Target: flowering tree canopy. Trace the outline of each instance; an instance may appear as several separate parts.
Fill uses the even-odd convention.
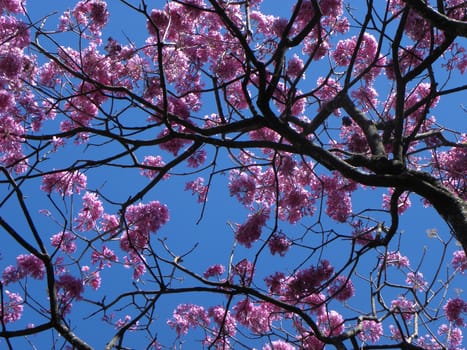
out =
[[[44,341],[54,349],[182,348],[249,349],[461,349],[467,304],[459,287],[467,267],[467,146],[465,98],[467,3],[463,0],[397,0],[379,1],[311,0],[281,1],[172,0],[161,2],[142,0],[85,0],[73,2],[68,10],[44,12],[23,0],[0,0],[0,221],[2,264],[0,291],[0,347],[12,349]],[[419,218],[420,232],[403,233],[403,218],[415,219],[415,210],[440,216],[439,229],[427,228]],[[206,231],[201,235],[170,228],[194,218]],[[227,226],[216,226],[211,213],[223,213]],[[198,212],[183,209],[183,202],[197,202]],[[135,36],[123,24],[125,18],[138,30]]]

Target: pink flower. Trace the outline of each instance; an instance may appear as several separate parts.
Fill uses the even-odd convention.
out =
[[[385,254],[384,258],[383,262],[384,262],[386,266],[395,266],[400,269],[401,268],[410,266],[409,259],[405,256],[403,256],[397,251],[393,252],[390,252]]]
[[[17,263],[17,268],[20,278],[23,278],[27,276],[31,276],[35,279],[43,279],[45,274],[45,267],[43,262],[38,258],[32,254],[27,255],[21,254],[23,255],[18,255],[16,259]]]
[[[152,201],[147,204],[140,203],[136,205],[132,205],[128,207],[125,213],[125,218],[127,222],[128,226],[141,231],[145,233],[153,232],[154,233],[158,231],[163,225],[169,221],[169,212],[167,206],[162,204],[158,201]]]
[[[324,189],[327,193],[327,197],[326,204],[327,204],[326,213],[333,219],[339,222],[345,222],[352,213],[352,207],[351,192],[356,189],[354,183],[343,178],[335,172],[332,177],[326,176],[322,178]],[[321,188],[316,190],[322,190]]]
[[[77,23],[88,27],[93,34],[98,36],[100,35],[100,31],[107,23],[109,14],[107,10],[107,5],[104,1],[98,0],[93,0],[89,1],[87,0],[85,1],[79,1],[74,8],[71,13],[75,19]],[[63,22],[61,26],[62,29],[65,29],[66,27]]]
[[[141,255],[137,254],[130,250],[130,257],[126,256],[124,258],[124,266],[127,268],[133,267],[133,280],[138,281],[142,275],[143,276],[146,272],[146,264],[143,257]]]
[[[15,103],[14,96],[9,92],[3,89],[0,89],[0,111],[4,112],[5,111],[9,110],[13,107]]]
[[[334,271],[334,269],[327,260],[321,260],[318,266],[316,267],[313,266],[307,269],[297,271],[297,273],[287,280],[288,283],[286,293],[288,297],[301,299],[306,296],[308,296],[316,292],[323,282],[329,279]]]
[[[428,283],[424,280],[423,275],[423,274],[419,272],[413,273],[414,272],[409,272],[408,274],[407,272],[406,283],[410,284],[414,289],[418,289],[421,292],[425,290],[425,288]]]
[[[42,190],[50,195],[53,190],[63,196],[69,196],[73,194],[73,192],[78,193],[86,187],[87,177],[83,174],[77,171],[62,171],[44,175],[42,181],[41,190]]]
[[[331,311],[319,314],[318,317],[318,323],[322,331],[328,336],[335,336],[341,334],[344,330],[344,320],[342,316],[337,312],[331,309]]]
[[[436,162],[443,179],[443,184],[459,195],[462,199],[467,200],[467,147],[452,147],[448,152],[440,152],[437,156]],[[467,141],[467,134],[462,134],[460,142],[465,144]]]
[[[156,177],[159,172],[157,168],[161,168],[165,166],[166,165],[161,156],[145,156],[142,164],[149,168],[143,168],[141,172],[141,174],[149,178],[153,178]],[[169,176],[170,175],[166,174],[165,173],[164,178],[168,178]],[[156,169],[150,169],[152,168],[156,168]]]
[[[304,80],[304,71],[303,73],[304,65],[303,60],[296,54],[295,54],[289,59],[287,69],[287,75],[292,79],[296,79],[294,78],[300,77]]]
[[[130,315],[125,315],[124,319],[119,318],[116,323],[115,326],[116,329],[120,329],[122,328],[131,322],[132,318]],[[139,321],[135,321],[137,322],[133,322],[131,326],[129,328],[130,331],[136,331],[139,324]]]
[[[70,254],[75,252],[77,247],[76,246],[75,239],[76,241],[76,236],[72,233],[68,231],[63,231],[56,234],[51,237],[51,245],[54,247],[58,247],[64,252]]]
[[[315,94],[318,99],[323,102],[327,102],[333,99],[342,88],[339,82],[331,78],[325,78],[322,77],[318,78],[317,83],[318,89]]]
[[[264,280],[269,289],[270,294],[274,294],[279,295],[281,292],[281,288],[286,278],[284,273],[280,272],[275,272],[274,274],[267,277]]]
[[[56,282],[56,286],[58,290],[61,290],[61,294],[64,299],[68,301],[72,299],[76,299],[78,300],[82,298],[81,294],[84,292],[83,283],[80,278],[76,278],[69,274],[62,274]]]
[[[12,79],[16,78],[21,72],[23,65],[23,55],[20,49],[12,49],[8,52],[3,52],[0,56],[0,74],[7,78]]]
[[[222,334],[229,336],[234,336],[236,333],[236,329],[237,323],[235,319],[231,314],[230,311],[226,311],[222,306],[216,306],[210,308],[208,312],[208,316],[211,317],[218,326],[221,327]]]
[[[184,139],[173,137],[174,138],[169,138],[164,142],[159,145],[159,147],[163,150],[168,152],[175,156],[177,156],[181,149],[191,141],[189,141]],[[170,133],[169,129],[164,129],[158,136],[158,138],[162,139],[167,137]]]
[[[8,265],[4,270],[2,274],[2,278],[1,283],[5,285],[7,285],[11,283],[17,282],[21,277],[17,268],[18,267],[16,267],[12,265]]]
[[[385,63],[385,58],[382,56],[377,57],[378,43],[374,36],[365,32],[362,40],[357,48],[357,37],[355,36],[338,42],[334,51],[333,51],[332,56],[338,66],[348,66],[355,51],[357,49],[357,54],[354,63],[354,74],[356,75],[360,74],[369,67],[373,65],[373,67],[369,72],[365,73],[364,79],[368,82],[372,82],[376,76],[380,74],[382,70],[382,67]]]
[[[83,266],[81,270],[84,274],[85,272],[85,276],[83,280],[84,285],[89,285],[95,290],[99,289],[101,285],[101,278],[100,273],[99,271],[95,271],[91,273],[89,273],[89,266]]]
[[[0,153],[3,152],[12,155],[21,155],[21,147],[20,143],[23,139],[22,136],[25,131],[21,124],[14,119],[10,116],[0,116]]]
[[[357,90],[353,90],[351,93],[352,98],[360,105],[363,112],[366,112],[370,110],[374,110],[379,103],[378,98],[378,94],[376,90],[370,85],[365,85],[360,87]]]
[[[30,41],[29,32],[27,24],[15,17],[6,15],[2,15],[0,18],[0,28],[2,29],[0,32],[0,39],[2,43],[8,43],[11,47],[15,47],[19,49],[23,49],[27,47]]]
[[[24,13],[24,10],[23,5],[25,1],[23,0],[1,0],[0,3],[0,9],[5,10],[8,12],[17,14],[22,13]]]
[[[188,158],[187,163],[189,167],[193,168],[197,168],[203,164],[204,164],[205,161],[207,156],[206,151],[203,149],[199,149],[201,150],[198,150],[192,155]]]
[[[405,212],[411,205],[411,203],[408,192],[404,192],[398,199],[397,208],[399,214],[401,214]],[[394,192],[394,188],[390,188],[388,191],[388,194],[383,194],[383,208],[387,210],[390,210],[390,204],[393,192]]]
[[[225,271],[225,267],[224,266],[220,264],[216,264],[209,267],[208,268],[203,274],[204,278],[209,278],[214,276],[218,276],[222,275]]]
[[[101,227],[103,232],[112,236],[116,235],[120,224],[117,216],[104,213],[102,216]]]
[[[393,339],[397,341],[402,341],[404,338],[401,333],[400,329],[394,325],[390,324],[389,327],[391,334],[391,339]]]
[[[91,260],[92,264],[100,263],[99,264],[98,268],[102,270],[105,266],[110,267],[112,266],[111,262],[118,262],[118,258],[113,250],[110,249],[104,245],[103,244],[101,251],[99,252],[95,250],[92,252],[91,256]]]
[[[325,295],[321,293],[314,293],[310,295],[309,295],[302,299],[303,303],[307,305],[309,309],[312,314],[320,315],[326,312],[326,307],[327,299]]]
[[[250,248],[254,242],[258,240],[261,234],[262,228],[265,224],[269,216],[269,210],[263,209],[255,213],[249,215],[247,221],[243,224],[238,226],[235,235],[238,242],[248,248]]]
[[[172,328],[176,329],[178,336],[184,335],[188,333],[189,328],[195,328],[199,326],[204,327],[209,326],[210,322],[208,314],[202,306],[191,304],[179,304],[174,312],[171,319],[166,322]]]
[[[93,229],[96,225],[96,221],[100,218],[104,211],[102,204],[95,193],[86,192],[83,196],[82,200],[83,204],[82,208],[78,214],[78,216],[75,220],[77,223],[76,229],[80,231],[87,231]]]
[[[246,259],[243,259],[233,267],[232,272],[232,277],[237,276],[238,276],[240,280],[240,284],[244,286],[248,286],[250,285],[253,278],[254,272],[254,267],[253,263],[252,263]]]
[[[269,239],[268,244],[269,247],[272,255],[275,255],[277,252],[280,256],[284,257],[289,248],[291,244],[291,243],[283,233],[278,233],[280,234],[275,234]]]
[[[136,251],[140,252],[146,247],[150,239],[148,231],[135,229],[130,229],[122,234],[120,238],[120,247],[124,252]]]
[[[464,320],[463,319],[461,315],[464,313],[467,313],[467,303],[463,300],[459,298],[455,298],[453,299],[449,299],[443,308],[445,314],[448,320],[455,323],[456,325],[461,327],[465,326]]]
[[[255,197],[256,187],[256,182],[253,176],[247,174],[247,173],[236,170],[231,170],[229,180],[229,185],[230,195],[236,197],[240,202],[246,206],[251,205]]]
[[[355,295],[355,289],[351,280],[347,277],[341,275],[334,279],[332,283],[328,289],[328,294],[333,298],[340,301],[345,301]]]
[[[375,343],[380,339],[380,337],[383,333],[383,327],[381,323],[371,320],[366,320],[362,321],[362,330],[358,335],[359,339],[364,342],[368,342]]]
[[[460,350],[462,345],[463,338],[462,331],[460,328],[454,327],[450,327],[446,324],[442,324],[438,329],[438,334],[441,335],[446,335],[447,337],[447,349],[450,350]]]
[[[22,317],[23,309],[23,300],[19,294],[15,293],[5,290],[5,293],[9,300],[3,297],[2,301],[2,305],[0,305],[0,319],[5,323],[9,323],[14,322],[18,320]]]
[[[391,303],[391,308],[395,310],[396,313],[401,313],[404,320],[408,321],[412,319],[415,312],[416,312],[416,308],[414,302],[408,300],[403,296],[399,296],[398,299],[393,300]]]
[[[455,270],[459,270],[462,274],[467,268],[467,260],[465,252],[463,250],[460,250],[453,252],[453,257],[451,261],[452,266]]]
[[[352,232],[352,237],[354,237],[356,243],[361,245],[365,245],[374,240],[374,237],[372,233],[373,231],[374,230],[365,226],[364,225],[361,220],[358,220],[350,224],[355,228]]]
[[[94,24],[99,28],[101,28],[105,26],[108,20],[109,14],[107,10],[107,5],[104,1],[96,0],[90,2],[90,17]]]
[[[204,179],[201,177],[199,177],[193,181],[190,181],[186,183],[185,187],[185,191],[190,190],[192,191],[192,195],[198,194],[198,200],[197,198],[198,203],[203,203],[207,200],[208,186],[204,185]]]
[[[279,318],[276,307],[271,304],[263,302],[255,305],[247,297],[237,303],[233,308],[235,318],[239,323],[248,328],[257,334],[263,334],[271,330],[271,326],[273,321]]]

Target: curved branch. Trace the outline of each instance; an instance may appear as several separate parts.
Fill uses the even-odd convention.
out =
[[[447,16],[435,10],[429,6],[422,0],[404,0],[407,5],[414,10],[421,16],[430,22],[434,26],[452,35],[457,36],[467,37],[467,22],[454,19]]]

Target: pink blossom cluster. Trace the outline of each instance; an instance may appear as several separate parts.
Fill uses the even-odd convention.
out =
[[[136,205],[132,205],[128,207],[125,213],[125,218],[128,229],[123,234],[120,239],[120,247],[125,251],[139,251],[145,248],[149,242],[149,234],[157,232],[169,219],[169,212],[167,206],[162,204],[158,201],[152,201],[147,204],[140,203]]]
[[[17,14],[24,13],[23,1],[11,0],[0,1],[0,12],[8,12],[0,17],[0,145],[0,164],[19,173],[23,173],[27,168],[28,161],[23,152],[24,135],[26,131],[26,125],[24,121],[29,118],[41,118],[44,114],[34,99],[34,95],[25,83],[35,72],[35,58],[24,53],[29,43],[29,30],[27,24],[10,14]]]
[[[24,13],[24,6],[25,0],[4,0],[0,1],[0,10],[15,14]]]
[[[231,312],[227,310],[221,306],[216,306],[208,309],[208,315],[220,329],[216,331],[219,332],[224,336],[232,337],[236,335],[237,331],[237,323],[236,319],[232,316]]]
[[[407,297],[401,295],[396,299],[392,300],[391,304],[391,308],[395,310],[396,313],[400,313],[401,314],[403,319],[408,321],[409,320],[413,319],[414,315],[417,310],[416,304],[412,301],[405,298]]]
[[[383,334],[383,327],[381,323],[376,321],[370,320],[363,320],[361,326],[362,324],[362,330],[363,331],[358,334],[359,339],[363,341],[364,342],[369,342],[374,343],[378,342],[380,338]]]
[[[43,176],[42,181],[41,190],[49,194],[50,194],[54,191],[58,193],[62,196],[70,196],[74,193],[78,193],[86,187],[87,183],[87,177],[82,173],[78,171],[63,171],[59,172],[54,172]]]
[[[141,254],[137,254],[134,250],[138,248],[133,246],[131,251],[130,249],[129,256],[124,256],[123,259],[124,267],[127,268],[133,268],[133,276],[132,276],[134,281],[139,281],[142,276],[146,273],[146,262],[144,258]]]
[[[236,303],[236,304],[233,308],[234,316],[238,323],[248,328],[255,334],[263,334],[271,330],[272,322],[280,318],[279,314],[275,313],[278,309],[271,304],[265,302],[257,303],[252,302],[249,298],[245,298]]]
[[[368,33],[364,33],[364,34],[359,43],[358,40],[360,39],[355,36],[338,42],[335,49],[332,53],[332,56],[338,66],[348,67],[351,63],[352,56],[356,50],[357,54],[353,63],[354,74],[357,75],[364,74],[364,79],[370,85],[374,80],[382,71],[382,67],[385,65],[386,59],[378,52],[379,48],[378,42],[374,36]],[[375,66],[374,63],[378,63]],[[369,69],[368,67],[373,67]]]
[[[81,269],[83,276],[82,281],[83,279],[83,285],[87,285],[91,286],[94,290],[98,290],[101,286],[102,281],[101,277],[100,272],[99,270],[95,271],[91,271],[89,266],[85,265]]]
[[[2,303],[0,306],[0,319],[2,323],[10,323],[18,321],[22,316],[24,308],[23,303],[23,299],[19,294],[5,290],[4,293],[5,294],[2,298]]]
[[[125,213],[125,218],[129,227],[139,230],[146,233],[152,232],[154,233],[158,231],[169,219],[169,214],[167,206],[162,204],[158,201],[152,201],[147,204],[140,203],[136,205],[129,206]]]
[[[455,270],[459,270],[463,275],[464,272],[467,268],[467,260],[465,252],[463,250],[459,250],[454,252],[453,253],[453,257],[451,261],[452,266]]]
[[[101,251],[94,250],[91,255],[91,263],[94,264],[98,264],[98,269],[101,270],[105,267],[111,267],[113,262],[117,262],[119,261],[118,257],[113,250],[104,245],[103,245],[101,249]]]
[[[192,194],[195,195],[196,193],[198,203],[204,203],[207,199],[208,190],[208,186],[204,184],[204,180],[202,177],[198,177],[198,178],[192,181],[187,182],[185,185],[185,191],[191,190]]]
[[[265,209],[262,209],[257,212],[249,215],[246,222],[238,226],[235,233],[235,237],[239,243],[243,245],[248,248],[250,248],[254,242],[260,238],[262,230],[266,222],[269,217],[269,210]]]
[[[455,298],[453,299],[449,299],[443,308],[445,314],[448,320],[452,322],[456,325],[462,327],[466,325],[461,315],[467,312],[467,302],[459,298]]]
[[[306,269],[300,270],[289,278],[286,283],[285,293],[285,297],[291,300],[298,300],[317,292],[322,283],[328,280],[332,276],[334,269],[327,260],[321,260],[317,266],[312,266]]]
[[[249,286],[251,283],[253,279],[255,271],[255,267],[252,262],[246,259],[242,259],[242,260],[232,267],[232,271],[231,282],[234,282],[234,278],[238,278],[238,283],[243,286]]]
[[[421,292],[425,291],[426,287],[428,283],[424,278],[422,273],[420,272],[410,272],[408,273],[407,274],[406,281],[412,288]]]
[[[447,341],[447,348],[450,350],[458,350],[463,344],[463,337],[462,330],[459,328],[455,327],[451,327],[445,324],[442,324],[438,329],[438,334],[441,336],[445,336]]]
[[[84,286],[83,281],[79,278],[75,277],[68,273],[64,273],[59,276],[58,277],[55,284],[57,291],[57,298],[59,303],[58,307],[62,315],[68,314],[71,312],[72,304],[72,300],[78,300],[82,299],[82,295],[84,291]]]
[[[254,213],[254,203],[262,204],[266,209],[278,204],[279,219],[295,223],[301,219],[314,213],[316,200],[326,195],[327,213],[331,218],[339,222],[344,222],[351,216],[352,208],[351,193],[357,189],[356,184],[334,172],[332,177],[327,176],[317,177],[312,170],[314,165],[296,161],[290,154],[283,154],[278,158],[276,169],[270,168],[263,171],[261,167],[249,165],[248,172],[235,169],[230,172],[229,183],[230,193]],[[248,164],[250,158],[246,156],[244,162]],[[256,231],[255,240],[259,237]],[[256,139],[260,134],[254,134]]]
[[[21,254],[16,257],[16,266],[10,265],[5,268],[2,274],[2,283],[6,285],[11,283],[16,282],[28,276],[39,280],[44,278],[45,274],[45,267],[43,261],[39,259],[39,258],[32,254],[27,255],[25,254]]]
[[[398,268],[410,267],[410,263],[408,258],[400,253],[399,251],[389,251],[391,252],[387,252],[383,257],[382,256],[384,265],[389,266],[394,266]]]
[[[398,214],[401,214],[405,212],[412,204],[408,192],[405,192],[401,194],[397,200],[397,208]],[[388,194],[383,194],[383,200],[382,205],[384,209],[389,210],[391,209],[391,199],[393,195],[394,191],[394,188],[389,188],[388,190]]]
[[[96,193],[87,192],[82,196],[82,201],[83,205],[82,208],[75,219],[76,224],[76,229],[80,231],[88,231],[93,229],[96,225],[97,220],[103,215],[104,209],[102,203],[98,198]]]
[[[204,327],[209,326],[210,322],[209,316],[207,311],[201,306],[196,305],[192,304],[179,304],[174,312],[171,319],[166,322],[172,328],[176,330],[179,336],[184,335],[188,333],[189,328]]]
[[[440,176],[443,182],[449,189],[453,191],[466,201],[467,199],[467,147],[454,147],[446,152],[441,152],[436,156],[437,164],[435,164],[435,168],[440,174]],[[467,142],[467,134],[463,134],[460,141],[461,143],[466,144]]]
[[[65,230],[58,233],[52,236],[50,240],[51,240],[51,245],[54,247],[60,248],[63,252],[70,254],[74,253],[75,252],[77,248],[75,240],[78,237],[71,232]]]
[[[204,278],[209,278],[215,276],[220,276],[225,272],[225,268],[223,265],[219,264],[215,264],[207,268],[203,275]]]
[[[99,37],[102,29],[107,23],[109,15],[106,2],[102,0],[92,0],[90,1],[80,1],[77,3],[72,11],[67,11],[61,16],[59,29],[63,31],[75,29],[75,26],[81,26],[89,30],[94,36]]]
[[[341,275],[334,279],[330,287],[328,287],[328,292],[331,296],[337,300],[341,301],[345,301],[355,295],[355,288],[351,280],[345,276]]]
[[[161,156],[157,155],[158,156],[145,156],[143,162],[144,168],[142,169],[141,174],[149,178],[154,178],[159,173],[159,169],[165,166],[166,165]],[[164,177],[164,179],[168,177],[167,173]]]
[[[463,349],[462,346],[463,337],[462,330],[456,327],[451,327],[445,324],[441,324],[438,328],[437,334],[439,337],[436,337],[432,334],[427,334],[418,338],[416,342],[416,345],[425,349],[430,350],[443,350],[441,349],[456,350]],[[440,337],[441,337],[445,338],[444,342]]]
[[[282,233],[278,233],[280,234],[274,234],[269,238],[268,243],[269,248],[272,255],[278,254],[283,257],[287,252],[292,243],[293,242],[290,242],[286,235]]]

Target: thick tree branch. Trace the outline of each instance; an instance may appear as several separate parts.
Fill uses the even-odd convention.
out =
[[[438,28],[454,36],[458,36],[467,37],[467,22],[451,18],[435,10],[429,6],[422,0],[404,0],[406,4],[417,12],[421,16],[430,22],[433,26]]]

